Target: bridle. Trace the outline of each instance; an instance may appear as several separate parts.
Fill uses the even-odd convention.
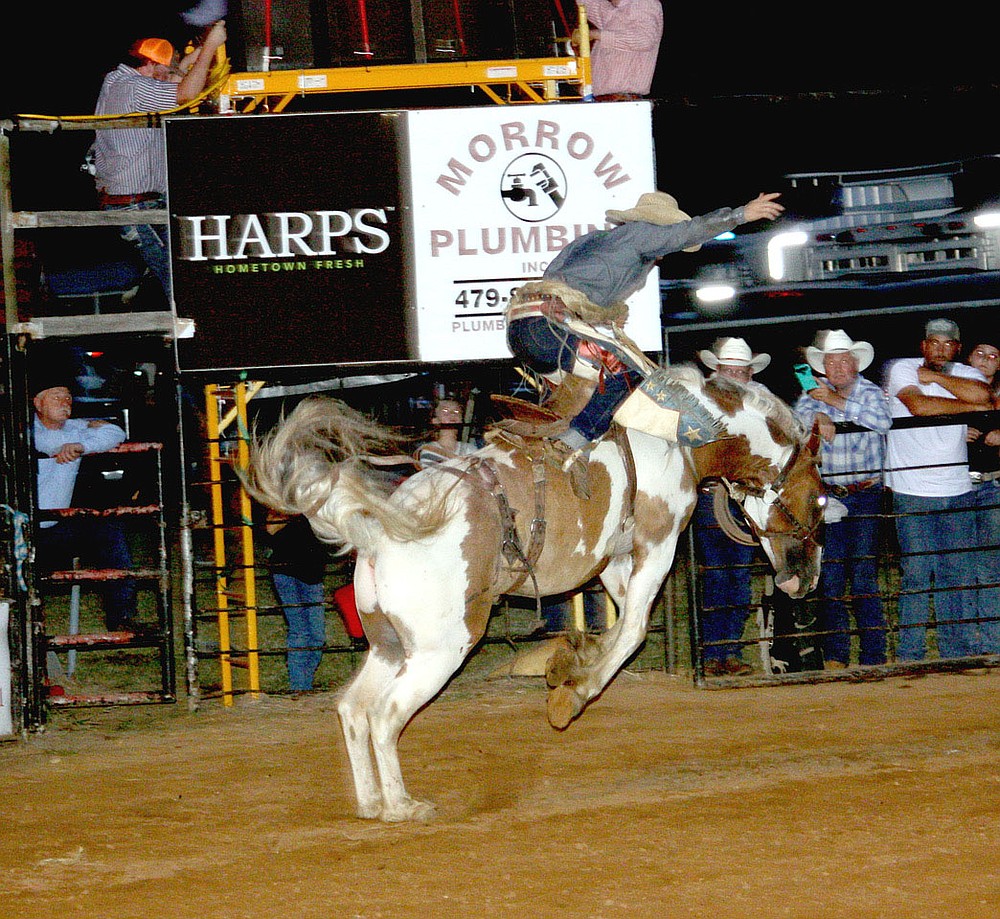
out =
[[[792,469],[797,461],[801,451],[801,445],[796,443],[789,457],[773,481],[760,486],[730,481],[724,477],[720,479],[730,497],[743,507],[747,497],[755,497],[761,500],[767,509],[775,508],[791,523],[791,533],[771,530],[764,530],[756,533],[756,539],[734,525],[737,535],[722,523],[720,517],[720,524],[730,538],[744,545],[755,545],[758,539],[791,536],[803,542],[816,542],[816,532],[822,520],[822,515],[818,516],[815,522],[808,526],[798,519],[784,501],[780,494]],[[720,501],[716,496],[716,514],[717,518]]]

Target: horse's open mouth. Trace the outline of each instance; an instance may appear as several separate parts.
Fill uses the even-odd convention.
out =
[[[803,579],[796,575],[789,576],[784,571],[775,577],[775,584],[783,592],[794,599],[801,599],[810,593],[815,587],[818,582],[818,576],[808,580]]]

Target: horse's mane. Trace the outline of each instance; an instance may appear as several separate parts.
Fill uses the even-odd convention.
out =
[[[765,418],[797,440],[801,440],[806,433],[799,419],[785,402],[765,387],[759,384],[747,385],[728,377],[713,376],[710,382],[712,386],[723,392],[727,391],[738,394],[744,407],[758,412]]]

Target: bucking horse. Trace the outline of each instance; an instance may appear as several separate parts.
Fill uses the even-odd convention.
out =
[[[684,387],[724,422],[724,438],[694,449],[618,425],[590,454],[589,499],[576,496],[566,474],[546,456],[545,439],[505,431],[502,421],[479,452],[419,471],[390,490],[377,460],[394,438],[390,430],[333,398],[311,397],[253,445],[246,485],[259,500],[287,514],[305,514],[319,538],[357,553],[354,582],[357,606],[369,646],[362,664],[337,703],[361,818],[399,821],[426,818],[434,806],[409,796],[397,754],[400,734],[416,712],[436,696],[483,637],[495,602],[504,594],[533,598],[572,591],[598,575],[620,613],[613,627],[599,635],[571,634],[548,659],[547,717],[554,728],[564,730],[605,687],[644,641],[653,602],[673,563],[678,539],[693,513],[700,481],[714,479],[737,501],[775,571],[775,585],[794,598],[803,597],[816,586],[820,570],[823,491],[817,468],[818,433],[804,431],[786,404],[764,391],[719,378],[704,379],[691,367]]]

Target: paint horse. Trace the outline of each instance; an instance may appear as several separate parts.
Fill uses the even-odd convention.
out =
[[[498,436],[475,454],[420,471],[387,493],[366,456],[385,448],[387,430],[328,397],[307,400],[255,445],[246,485],[260,500],[286,513],[305,513],[320,538],[358,552],[355,574],[356,603],[370,647],[362,665],[342,694],[338,707],[361,817],[395,821],[425,818],[434,806],[411,797],[404,784],[397,749],[398,737],[415,713],[437,695],[485,633],[492,608],[501,595],[542,596],[571,591],[598,575],[620,611],[616,624],[600,636],[576,635],[555,651],[547,666],[549,721],[563,730],[606,686],[644,640],[653,602],[673,563],[677,542],[693,511],[700,480],[720,478],[740,505],[776,572],[775,583],[792,597],[802,597],[817,585],[820,563],[819,533],[824,500],[816,461],[818,434],[807,436],[784,402],[724,379],[705,380],[691,369],[690,392],[725,418],[727,438],[693,450],[630,429],[599,443],[589,460],[590,499],[577,498],[560,467],[541,458],[540,440],[515,445]]]

